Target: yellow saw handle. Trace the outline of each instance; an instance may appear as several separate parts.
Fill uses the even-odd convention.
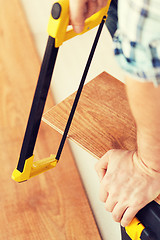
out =
[[[145,228],[141,222],[135,217],[130,224],[126,227],[125,228],[126,232],[131,239],[134,240],[141,240],[141,235],[143,231]]]
[[[52,8],[48,26],[48,31],[47,29],[49,36],[50,36],[55,39],[55,47],[57,47],[57,48],[62,45],[63,42],[74,37],[74,36],[78,35],[73,29],[67,30],[67,28],[69,24],[69,0],[59,0],[54,3]],[[90,30],[95,27],[101,23],[103,17],[106,16],[107,18],[107,14],[111,0],[108,0],[107,5],[99,11],[87,19],[86,18],[84,29],[80,34],[82,34]]]

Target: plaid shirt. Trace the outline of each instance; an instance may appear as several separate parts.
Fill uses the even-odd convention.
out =
[[[118,29],[115,34],[113,39],[114,45],[114,52],[118,62],[123,70],[128,74],[130,74],[132,77],[144,82],[153,82],[156,87],[160,82],[160,0],[119,0],[118,5],[118,17],[119,23]]]

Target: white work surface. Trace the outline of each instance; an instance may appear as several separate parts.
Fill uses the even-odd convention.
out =
[[[75,91],[78,87],[94,38],[96,32],[96,28],[83,35],[70,40],[66,42],[60,47],[55,69],[54,72],[52,82],[52,90],[56,103],[58,103]],[[88,153],[75,144],[74,143],[70,143],[82,180],[95,217],[96,221],[101,233],[103,240],[121,240],[120,227],[118,223],[113,222],[111,214],[105,211],[104,204],[99,201],[99,181],[96,173],[94,169],[94,166],[97,160]],[[47,31],[46,31],[51,8],[53,2],[48,0],[21,0],[25,10],[30,28],[33,34],[38,51],[41,58],[43,57],[44,52],[48,36]],[[90,70],[87,78],[87,82],[95,77],[102,72],[105,71],[117,78],[123,81],[123,75],[116,63],[113,54],[112,45],[112,41],[107,29],[104,27]],[[32,65],[32,58],[31,63]]]

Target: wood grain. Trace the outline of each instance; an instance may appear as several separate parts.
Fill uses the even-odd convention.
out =
[[[94,79],[85,85],[69,132],[68,138],[72,140],[88,151],[92,154],[99,159],[110,149],[115,148],[134,150],[136,147],[136,133],[134,121],[132,116],[130,110],[128,103],[124,84],[110,75],[104,72],[98,76]],[[75,95],[74,93],[58,105],[51,108],[48,112],[44,114],[43,119],[46,123],[61,133],[63,132],[65,127],[66,123]]]
[[[68,144],[66,144],[61,160],[57,167],[50,171],[40,175],[24,183],[19,184],[11,180],[11,175],[17,163],[24,133],[31,104],[40,66],[40,61],[38,56],[19,1],[17,0],[0,0],[0,164],[1,168],[0,181],[0,188],[1,192],[0,203],[1,214],[0,215],[0,239],[13,240],[67,240],[77,239],[80,240],[92,239],[96,240],[101,239],[84,190]],[[37,160],[43,157],[48,157],[51,153],[55,154],[57,150],[61,137],[56,131],[51,131],[47,124],[42,124],[39,134],[35,154],[35,159]],[[50,108],[54,105],[53,99],[50,92],[46,106],[46,110]]]

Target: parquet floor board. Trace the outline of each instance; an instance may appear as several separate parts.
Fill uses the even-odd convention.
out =
[[[72,140],[78,144],[99,159],[110,149],[115,148],[119,148],[123,149],[134,150],[136,146],[136,135],[135,124],[128,104],[127,97],[125,91],[125,85],[118,80],[113,77],[105,72],[103,72],[98,76],[85,85],[77,107],[69,133],[68,138]],[[66,124],[75,95],[75,93],[66,99],[56,106],[52,107],[49,111],[45,113],[43,117],[43,121],[61,133],[63,132]]]
[[[0,164],[1,168],[0,179],[0,187],[1,191],[0,204],[1,213],[0,216],[0,239],[11,240],[70,240],[75,239],[80,240],[101,239],[91,210],[76,167],[74,161],[71,151],[68,144],[66,144],[61,160],[57,167],[24,183],[18,184],[11,179],[11,175],[17,163],[24,133],[40,66],[40,61],[30,32],[19,0],[0,0]],[[42,122],[35,151],[35,159],[39,159],[43,157],[48,157],[51,153],[55,154],[57,150],[61,137],[56,131],[51,131],[50,127]],[[51,92],[46,103],[46,110],[50,109],[54,104]]]

